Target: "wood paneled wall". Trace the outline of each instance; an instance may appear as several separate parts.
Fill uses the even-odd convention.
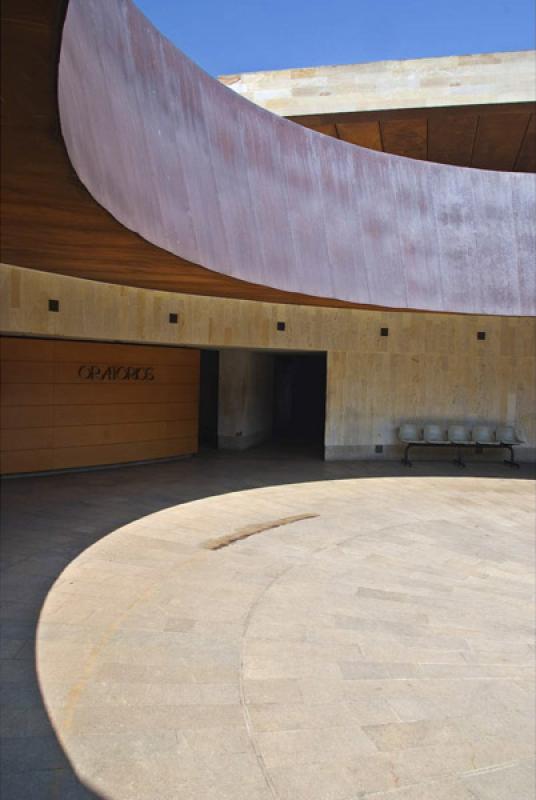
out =
[[[4,474],[112,464],[189,454],[197,451],[199,363],[199,350],[87,342],[1,337],[0,342],[0,360],[2,381],[0,459],[0,470]]]

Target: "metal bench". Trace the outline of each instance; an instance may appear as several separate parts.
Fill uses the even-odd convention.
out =
[[[491,425],[480,424],[476,425],[471,429],[466,425],[458,423],[449,425],[446,438],[445,427],[435,423],[425,423],[422,429],[416,423],[403,423],[399,430],[399,439],[405,445],[404,456],[401,462],[407,466],[412,466],[409,456],[410,448],[419,446],[457,447],[457,455],[453,462],[463,469],[466,465],[462,457],[463,448],[472,448],[477,453],[487,448],[508,449],[510,453],[510,459],[504,459],[504,463],[514,468],[519,468],[519,464],[514,460],[514,447],[520,445],[525,441],[516,432],[514,426],[499,426],[495,429]]]

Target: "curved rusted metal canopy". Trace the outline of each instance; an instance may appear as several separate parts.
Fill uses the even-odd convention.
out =
[[[534,175],[485,171],[430,163],[363,149],[322,135],[264,111],[211,78],[164,38],[129,0],[70,0],[64,29],[59,71],[59,102],[62,131],[73,167],[88,190],[119,222],[161,248],[222,274],[286,291],[386,307],[506,315],[536,315],[535,251],[536,185]]]

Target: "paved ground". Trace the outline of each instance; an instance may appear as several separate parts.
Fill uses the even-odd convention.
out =
[[[254,451],[248,456],[202,456],[191,461],[59,476],[11,480],[4,483],[4,567],[2,583],[2,800],[99,797],[109,800],[476,800],[532,800],[534,794],[533,749],[533,580],[534,484],[526,467],[515,473],[489,464],[460,474],[450,465],[430,464],[407,471],[395,465],[329,464],[302,458],[280,458]],[[215,552],[204,547],[208,540],[303,513],[319,516],[264,531]]]

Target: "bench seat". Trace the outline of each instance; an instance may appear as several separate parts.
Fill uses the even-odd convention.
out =
[[[420,446],[427,447],[433,446],[444,447],[449,446],[457,448],[457,455],[453,462],[461,467],[466,467],[461,455],[462,449],[470,447],[479,452],[485,448],[509,449],[511,458],[503,462],[512,467],[519,467],[514,458],[514,447],[525,442],[517,433],[514,426],[503,425],[495,427],[485,424],[477,424],[471,428],[467,424],[457,423],[447,426],[436,423],[426,423],[421,427],[415,423],[404,422],[399,429],[399,439],[405,446],[404,456],[401,462],[408,466],[413,465],[409,458],[409,452],[412,447]]]

